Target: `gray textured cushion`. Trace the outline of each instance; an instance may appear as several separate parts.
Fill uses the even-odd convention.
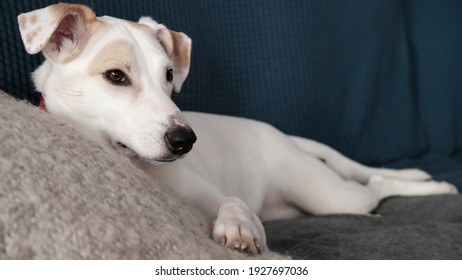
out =
[[[157,259],[161,258],[176,259],[180,258],[207,259],[240,259],[249,257],[214,244],[208,237],[208,227],[196,212],[181,201],[171,192],[150,179],[126,158],[93,143],[65,123],[29,104],[17,101],[0,91],[0,259]],[[269,253],[257,258],[281,258],[277,254]]]

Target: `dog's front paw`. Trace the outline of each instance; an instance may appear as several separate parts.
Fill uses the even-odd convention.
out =
[[[212,229],[212,237],[214,241],[218,244],[234,249],[241,252],[248,252],[256,254],[262,252],[262,242],[257,229],[255,225],[250,222],[237,219],[218,219],[213,222]]]
[[[266,244],[266,239],[264,231],[260,221],[256,215],[250,211],[247,205],[240,199],[231,197],[224,200],[219,209],[217,219],[212,224],[211,234],[213,239],[216,243],[236,250],[242,252],[247,252],[257,254],[268,250]]]

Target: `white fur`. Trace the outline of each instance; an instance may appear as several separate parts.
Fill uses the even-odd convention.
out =
[[[145,171],[166,186],[171,188],[205,214],[212,223],[211,237],[216,243],[239,250],[256,253],[267,250],[265,233],[259,217],[265,220],[295,217],[305,211],[317,214],[349,213],[354,214],[367,214],[376,207],[382,198],[397,195],[427,195],[457,193],[456,188],[448,183],[427,181],[431,177],[426,173],[417,169],[395,170],[366,167],[343,156],[333,149],[311,140],[285,135],[268,124],[241,118],[190,112],[181,113],[169,97],[173,86],[165,81],[165,66],[176,62],[166,52],[155,37],[132,26],[125,21],[109,17],[97,18],[109,26],[108,30],[99,36],[91,38],[77,59],[62,63],[49,57],[33,75],[37,90],[44,94],[49,112],[74,122],[87,134],[100,143],[123,143],[129,147],[128,155],[142,158],[140,165]],[[130,95],[130,88],[112,85],[102,76],[87,73],[95,56],[101,49],[114,40],[126,40],[133,46],[133,53],[126,54],[133,57],[131,79],[143,88],[136,97]],[[166,148],[164,136],[168,129],[176,125],[187,126],[186,119],[199,137],[191,152],[186,157],[164,165],[152,164],[176,158]],[[142,18],[140,22],[155,31],[165,27],[148,18]],[[190,39],[184,36],[183,44],[191,44]],[[25,43],[28,50],[35,48]],[[108,56],[108,69],[112,62]],[[182,70],[187,74],[188,67]]]

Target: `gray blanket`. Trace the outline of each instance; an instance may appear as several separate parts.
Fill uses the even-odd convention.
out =
[[[442,196],[403,198],[391,198],[384,201],[377,210],[375,215],[368,216],[338,215],[319,217],[309,216],[295,220],[271,222],[265,224],[269,241],[269,245],[273,250],[288,254],[297,259],[462,259],[462,195],[446,195]]]

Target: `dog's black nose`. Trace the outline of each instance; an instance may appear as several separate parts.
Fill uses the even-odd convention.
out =
[[[182,155],[188,153],[192,148],[194,143],[196,142],[197,138],[195,134],[192,129],[184,127],[176,127],[176,128],[166,133],[165,136],[167,146],[171,152],[178,155]]]

